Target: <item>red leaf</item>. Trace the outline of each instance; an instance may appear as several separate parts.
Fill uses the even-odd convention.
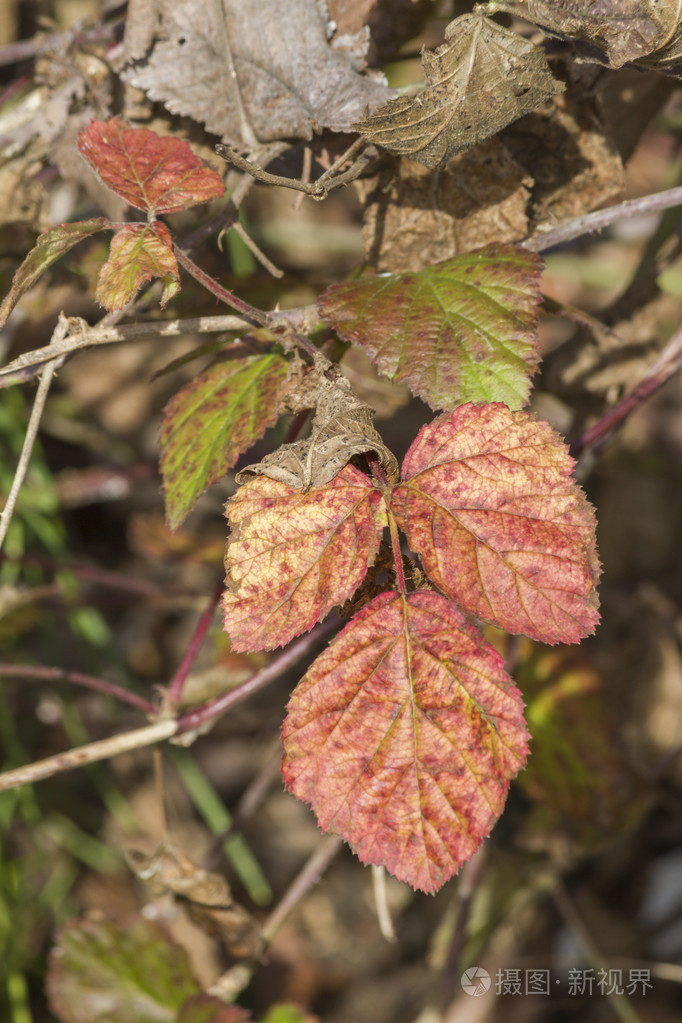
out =
[[[429,893],[438,889],[474,852],[502,812],[511,777],[523,766],[528,752],[522,700],[505,671],[502,658],[446,598],[432,592],[420,591],[404,596],[396,592],[382,593],[361,610],[311,667],[291,697],[283,728],[285,785],[292,793],[312,806],[323,829],[342,835],[363,862],[382,864],[398,878]]]
[[[348,464],[330,483],[306,492],[261,475],[242,486],[226,507],[232,530],[225,557],[227,591],[224,598],[225,626],[235,652],[269,649],[288,643],[292,638],[309,630],[335,606],[350,598],[363,580],[378,551],[387,516],[381,493],[361,471]]]
[[[79,242],[97,232],[111,227],[110,221],[104,218],[97,218],[91,220],[57,225],[39,236],[34,247],[28,254],[14,275],[11,288],[0,306],[0,328],[4,325],[11,312],[20,298],[39,278],[48,268]]]
[[[596,586],[599,569],[595,546],[595,522],[593,510],[570,475],[574,464],[565,445],[547,423],[537,422],[526,412],[512,412],[503,404],[480,406],[467,404],[423,428],[410,448],[403,464],[403,481],[392,493],[392,509],[413,550],[421,555],[426,572],[436,585],[467,611],[512,633],[524,633],[545,643],[576,642],[593,631],[598,620]]]
[[[103,306],[110,311],[124,308],[135,296],[145,282],[155,278],[163,278],[164,288],[160,303],[163,308],[179,289],[179,273],[168,228],[159,221],[152,225],[137,223],[128,225],[118,231],[112,239],[109,258],[100,270],[96,299]]]
[[[107,186],[134,207],[154,214],[173,212],[224,195],[224,184],[218,173],[205,165],[192,151],[188,143],[177,138],[161,136],[148,129],[133,129],[117,117],[105,122],[92,121],[78,139],[78,148]]]

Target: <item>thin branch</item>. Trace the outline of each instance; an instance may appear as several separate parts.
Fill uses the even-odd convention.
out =
[[[3,545],[15,509],[20,490],[24,482],[45,404],[57,365],[60,360],[53,358],[45,367],[36,394],[19,461],[5,506],[0,516],[0,549]],[[54,342],[62,341],[68,332],[69,327],[68,320],[61,313],[53,335]]]
[[[682,205],[682,185],[664,191],[621,203],[592,213],[580,216],[556,227],[536,235],[521,243],[524,247],[536,252],[541,252],[586,234],[600,230],[621,220],[647,213],[656,212]]]
[[[176,707],[180,703],[183,687],[191,667],[203,642],[207,631],[213,619],[216,606],[223,592],[224,585],[221,581],[215,588],[208,605],[200,617],[183,658],[168,688],[167,697],[171,707]]]
[[[284,650],[265,666],[240,685],[200,707],[183,714],[178,720],[178,734],[193,731],[200,728],[244,700],[248,696],[264,687],[303,659],[321,639],[338,626],[338,621],[333,617],[319,625]]]
[[[614,406],[595,424],[578,437],[571,445],[571,454],[575,457],[586,449],[604,441],[634,410],[668,381],[682,366],[682,327],[672,337],[635,387]]]
[[[218,299],[239,312],[246,318],[261,326],[265,326],[267,322],[267,314],[239,298],[219,284],[190,258],[184,250],[174,243],[173,249],[179,262],[189,274]]]
[[[230,147],[222,144],[216,145],[215,150],[220,156],[256,180],[266,184],[285,187],[305,193],[318,200],[324,199],[332,190],[350,183],[360,177],[377,156],[377,150],[370,145],[353,163],[347,171],[338,174],[334,173],[348,158],[350,154],[354,154],[365,139],[355,141],[343,155],[319,178],[312,182],[270,173],[255,163],[243,157]]]
[[[341,849],[343,844],[342,840],[335,836],[330,836],[320,844],[318,848],[311,856],[285,893],[277,906],[265,922],[261,931],[261,937],[266,945],[270,943],[287,916],[310,890],[318,883],[328,866]]]
[[[235,231],[254,256],[265,268],[274,277],[280,279],[284,276],[284,272],[275,265],[262,251],[244,228],[240,221],[236,220],[232,226]]]
[[[151,338],[173,337],[186,334],[220,333],[245,330],[253,327],[246,319],[232,315],[223,315],[161,321],[152,321],[136,324],[91,327],[83,320],[72,318],[70,322],[72,329],[77,329],[78,333],[45,347],[22,354],[0,370],[0,378],[22,372],[28,367],[39,366],[59,355],[66,355],[78,350],[105,344],[134,341]],[[315,304],[291,310],[275,311],[268,314],[270,327],[274,329],[309,330],[319,322],[319,313]]]
[[[177,732],[177,722],[169,719],[157,722],[148,726],[84,745],[42,760],[0,774],[0,792],[42,780],[55,775],[127,752],[154,744],[170,737]]]
[[[49,682],[65,682],[84,687],[105,694],[128,704],[146,714],[154,714],[155,708],[151,702],[136,694],[131,692],[116,684],[100,678],[77,672],[42,666],[0,664],[0,677],[12,677]]]

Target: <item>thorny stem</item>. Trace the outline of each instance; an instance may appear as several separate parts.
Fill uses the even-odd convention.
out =
[[[524,247],[536,252],[541,252],[584,235],[604,228],[621,220],[646,213],[656,212],[682,205],[682,185],[664,191],[621,203],[589,214],[583,215],[542,233],[536,235],[521,243]]]
[[[244,316],[261,326],[266,326],[268,319],[267,314],[239,298],[216,282],[213,278],[199,267],[187,254],[183,249],[174,244],[173,248],[179,262],[199,283],[221,301],[240,312]]]
[[[200,617],[187,649],[167,691],[167,697],[171,707],[175,707],[180,703],[183,687],[189,672],[213,619],[216,606],[223,591],[223,585],[222,580],[214,589],[208,605]]]
[[[605,440],[631,413],[635,408],[654,393],[682,367],[682,329],[679,329],[673,336],[636,386],[614,406],[595,424],[574,441],[570,448],[571,454],[575,457],[585,450]]]
[[[12,677],[29,679],[38,681],[55,682],[63,681],[99,692],[124,702],[146,714],[152,714],[155,709],[153,704],[142,697],[106,680],[78,672],[42,666],[0,664],[0,677]]]
[[[317,626],[306,635],[288,647],[261,669],[244,682],[230,691],[218,697],[201,707],[191,710],[180,717],[177,722],[177,730],[179,734],[200,728],[244,700],[248,696],[264,687],[306,656],[319,640],[337,627],[337,621],[332,618]]]
[[[391,511],[387,507],[387,511],[396,576],[396,581],[401,594],[406,595],[407,592],[406,587],[401,549],[400,540],[397,524]]]
[[[69,336],[59,342],[22,354],[7,365],[0,368],[0,378],[23,372],[28,368],[41,365],[58,355],[65,355],[78,350],[104,344],[197,333],[219,333],[249,329],[253,325],[241,317],[227,315],[222,316],[208,316],[167,321],[152,321],[144,323],[106,326],[101,323],[93,328],[80,319],[69,319],[71,329],[78,328],[78,336]],[[276,311],[267,314],[270,327],[274,330],[310,330],[320,321],[316,305],[311,305],[292,310]]]

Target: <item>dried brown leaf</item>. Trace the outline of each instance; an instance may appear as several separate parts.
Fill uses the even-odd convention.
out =
[[[356,187],[367,196],[364,211],[363,236],[367,258],[378,270],[393,272],[414,271],[493,242],[516,242],[528,235],[527,205],[533,180],[498,139],[493,138],[480,143],[468,152],[456,155],[440,173],[435,186],[430,172],[416,162],[403,158],[394,165],[388,165],[370,183],[358,182]]]
[[[621,157],[607,130],[598,103],[592,98],[568,100],[568,95],[556,98],[549,109],[533,113],[504,131],[502,139],[518,163],[533,175],[534,181],[528,212],[535,230],[543,225],[549,226],[621,200],[624,186],[624,171]]]
[[[126,67],[121,77],[145,91],[153,99],[163,102],[171,112],[190,116],[234,146],[292,137],[309,139],[321,127],[344,132],[365,110],[385,102],[392,94],[382,80],[358,74],[356,46],[350,53],[328,44],[328,24],[316,0],[281,0],[276,4],[260,0],[245,4],[235,0],[224,0],[223,4],[207,4],[199,0],[183,0],[182,5],[169,0],[133,0],[130,5],[125,40]]]
[[[294,389],[287,395],[286,404],[293,412],[316,406],[311,435],[307,439],[284,445],[274,452],[265,456],[261,462],[247,466],[235,476],[240,485],[255,476],[262,475],[296,488],[308,489],[326,485],[357,454],[375,452],[389,479],[395,483],[399,475],[396,459],[383,442],[373,426],[374,411],[354,395],[350,383],[343,376],[330,381],[320,368],[315,368],[307,377],[301,391]],[[316,385],[313,393],[310,388],[311,378]]]
[[[531,18],[544,29],[563,38],[572,37],[587,43],[595,52],[579,51],[584,59],[602,61],[612,68],[617,68],[628,62],[645,61],[653,66],[663,63],[673,63],[682,56],[682,0],[528,0],[528,11]]]
[[[231,956],[246,957],[260,953],[262,944],[257,923],[244,908],[234,902],[229,886],[223,876],[200,869],[180,850],[165,841],[150,855],[134,849],[128,850],[126,854],[130,867],[141,880],[150,885],[159,893],[169,892],[181,900],[195,924],[213,936],[221,939]]]
[[[361,120],[353,127],[371,141],[394,153],[409,156],[430,168],[436,168],[457,154],[498,132],[506,125],[544,104],[550,97],[563,91],[564,86],[550,73],[543,50],[476,11],[450,22],[445,33],[445,43],[434,52],[424,51],[421,58],[428,85],[417,97],[401,97]]]

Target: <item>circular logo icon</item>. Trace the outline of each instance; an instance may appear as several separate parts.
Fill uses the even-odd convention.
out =
[[[489,974],[484,968],[474,966],[470,968],[463,973],[461,977],[461,985],[464,992],[471,996],[479,996],[483,995],[490,989],[491,983],[491,978]]]

